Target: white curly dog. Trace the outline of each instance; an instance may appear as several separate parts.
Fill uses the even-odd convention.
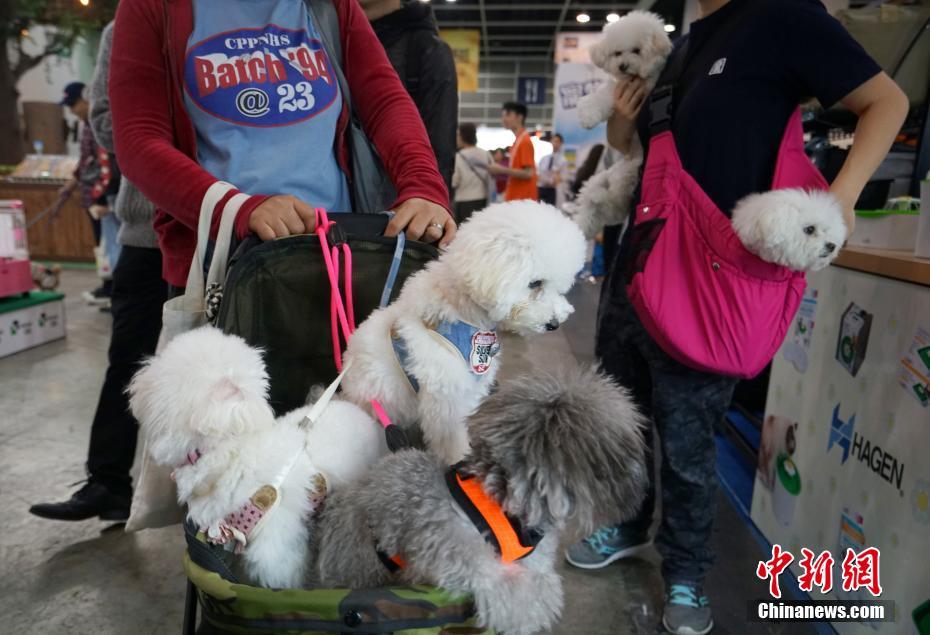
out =
[[[580,124],[586,128],[591,128],[608,119],[614,111],[614,93],[618,81],[636,77],[644,80],[647,96],[654,86],[672,49],[663,20],[653,12],[633,11],[604,27],[601,39],[588,49],[591,62],[607,73],[609,77],[596,91],[580,98],[577,109]],[[606,225],[621,224],[629,213],[642,159],[641,143],[636,138],[631,152],[609,168],[594,175],[585,183],[575,201],[566,205],[566,210],[580,226],[586,238],[592,238]]]
[[[553,206],[530,201],[495,204],[475,214],[459,228],[458,236],[438,258],[407,280],[396,302],[371,314],[357,329],[347,346],[343,394],[352,401],[367,408],[370,399],[378,399],[394,422],[407,429],[420,425],[428,451],[451,464],[461,459],[469,449],[465,420],[492,388],[498,365],[498,330],[524,335],[556,329],[574,310],[565,298],[585,260],[585,240],[576,225]]]
[[[736,204],[732,216],[732,226],[746,248],[762,259],[798,271],[814,271],[826,268],[836,257],[847,236],[847,229],[843,216],[841,204],[832,194],[824,191],[809,191],[793,188],[773,190],[769,192],[747,196]]]
[[[315,416],[310,407],[300,408],[276,420],[267,400],[268,377],[260,352],[241,339],[207,326],[177,336],[136,374],[129,387],[131,408],[147,437],[149,451],[154,462],[172,468],[179,501],[188,507],[187,517],[207,534],[209,542],[228,545],[241,553],[245,576],[258,585],[275,588],[291,588],[305,583],[312,515],[328,491],[337,491],[363,477],[387,451],[380,426],[354,404],[333,400]]]

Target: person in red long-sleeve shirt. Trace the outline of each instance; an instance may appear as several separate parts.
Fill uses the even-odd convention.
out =
[[[110,95],[116,151],[124,174],[158,207],[155,224],[164,258],[163,276],[171,286],[184,287],[196,242],[196,228],[204,193],[219,180],[236,186],[214,208],[214,233],[226,201],[240,191],[250,195],[236,217],[235,230],[238,239],[252,232],[264,240],[313,231],[313,207],[351,212],[351,173],[348,142],[349,112],[322,40],[326,39],[303,1],[221,2],[202,0],[122,0],[117,11],[110,71]],[[449,197],[418,112],[385,55],[363,12],[354,0],[332,0],[338,19],[342,59],[337,62],[345,75],[354,111],[378,152],[397,193],[387,235],[405,231],[409,238],[445,244],[455,236],[455,224],[448,210]]]

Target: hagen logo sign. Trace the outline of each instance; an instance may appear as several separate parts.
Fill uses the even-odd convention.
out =
[[[840,417],[840,404],[837,404],[833,412],[828,442],[827,453],[836,445],[842,450],[841,464],[845,464],[851,456],[867,466],[872,472],[901,491],[905,465],[890,453],[877,444],[873,443],[861,434],[855,432],[855,414],[851,415],[845,423]]]

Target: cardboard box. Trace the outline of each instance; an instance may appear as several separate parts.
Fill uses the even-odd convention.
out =
[[[0,358],[65,337],[64,295],[60,293],[34,291],[23,297],[0,299]]]
[[[873,316],[854,303],[850,304],[842,316],[835,357],[838,362],[849,371],[852,376],[856,376],[865,359]]]

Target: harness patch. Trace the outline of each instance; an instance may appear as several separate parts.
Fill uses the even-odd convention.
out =
[[[492,331],[478,331],[472,337],[469,361],[472,372],[481,375],[487,373],[490,368],[492,360],[500,349],[496,332]]]

